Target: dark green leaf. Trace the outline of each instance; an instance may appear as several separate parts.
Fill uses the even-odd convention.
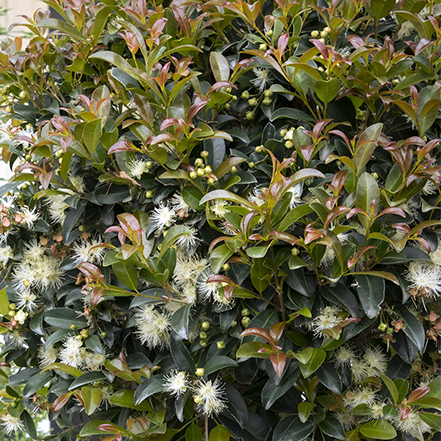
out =
[[[88,372],[83,374],[72,382],[69,387],[69,390],[74,390],[82,386],[99,381],[101,381],[106,379],[105,375],[101,372],[99,371],[95,371],[91,372]]]
[[[365,437],[377,440],[387,440],[394,439],[397,435],[396,431],[390,423],[383,421],[375,420],[377,421],[371,421],[364,424],[360,427],[360,433]]]
[[[381,308],[381,305],[384,300],[385,290],[385,284],[384,279],[377,277],[363,275],[359,275],[356,277],[358,284],[357,289],[357,293],[362,306],[368,318],[372,319],[377,315]]]
[[[207,376],[222,369],[230,367],[236,367],[238,366],[237,362],[228,357],[219,355],[220,356],[215,356],[209,359],[205,365],[204,367],[204,371],[205,371],[204,375]]]
[[[201,210],[205,207],[202,204],[202,207],[199,203],[203,196],[203,193],[197,187],[190,185],[183,187],[181,194],[185,202],[185,203],[195,210]]]
[[[309,436],[313,429],[313,425],[311,421],[307,421],[306,423],[302,423],[298,417],[299,416],[288,416],[281,421],[276,427],[274,431],[273,440],[276,441],[302,441]]]
[[[327,416],[324,420],[319,423],[319,427],[322,432],[334,439],[345,440],[346,436],[344,428],[342,424],[338,419],[333,417]]]
[[[162,376],[154,376],[148,379],[147,379],[136,389],[134,397],[134,403],[137,405],[141,404],[144,400],[151,396],[164,390],[164,384],[165,382]]]
[[[21,394],[25,397],[29,397],[35,393],[43,387],[52,377],[52,372],[47,371],[45,372],[39,372],[33,375],[26,384]]]
[[[182,340],[188,338],[189,328],[188,330],[189,321],[191,306],[190,304],[183,306],[176,311],[171,318],[170,325],[173,330],[176,334],[178,338]]]
[[[193,423],[186,429],[185,436],[185,441],[202,441],[202,432],[200,428],[197,424]]]
[[[120,261],[112,265],[112,267],[116,277],[126,286],[131,289],[136,290],[138,285],[138,278],[136,268],[134,264],[124,261]]]
[[[170,343],[170,348],[173,359],[178,369],[184,371],[191,373],[195,373],[195,366],[194,361],[189,352],[182,341],[171,338]]]
[[[44,321],[48,323],[49,325],[68,330],[73,328],[71,327],[74,326],[78,329],[79,328],[83,328],[87,326],[87,321],[81,318],[78,318],[78,313],[72,309],[66,308],[55,308],[45,312],[44,317]]]

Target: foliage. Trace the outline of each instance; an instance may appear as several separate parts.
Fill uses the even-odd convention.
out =
[[[3,286],[0,294],[1,330],[5,339],[0,376],[9,383],[2,391],[1,421],[6,430],[24,429],[33,439],[37,437],[31,414],[47,409],[61,431],[46,438],[56,441],[99,436],[108,441],[127,439],[283,441],[322,440],[439,440],[441,402],[438,341],[441,330],[439,299],[441,294],[440,201],[440,1],[409,0],[259,1],[155,2],[119,0],[45,0],[64,20],[50,18],[48,11],[38,10],[25,26],[35,35],[24,49],[19,38],[1,42],[0,75],[10,142],[2,144],[2,156],[15,170],[14,178],[1,189]],[[20,372],[9,374],[12,363]]]

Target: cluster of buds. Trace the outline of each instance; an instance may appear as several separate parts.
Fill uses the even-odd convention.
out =
[[[424,318],[428,323],[430,327],[429,328],[426,332],[426,335],[427,339],[432,340],[436,343],[438,342],[438,337],[440,336],[441,332],[441,322],[440,315],[434,312],[431,312],[426,316]]]
[[[214,185],[217,179],[213,172],[213,171],[210,165],[206,164],[206,159],[209,153],[208,151],[202,151],[201,156],[195,159],[194,163],[194,167],[191,167],[191,171],[190,171],[189,175],[192,180],[199,178],[203,178],[207,179],[207,183],[211,186]]]
[[[308,145],[312,142],[310,138],[305,132],[305,128],[301,126],[296,129],[292,127],[288,129],[281,129],[280,134],[285,141],[285,147],[291,150],[294,146],[299,149],[304,145]]]
[[[325,43],[325,40],[331,32],[331,28],[329,27],[325,27],[322,31],[314,30],[310,33],[311,38],[315,39],[319,38],[319,40],[323,43]]]
[[[356,109],[356,116],[355,116],[357,120],[364,121],[366,118],[366,111],[360,109]]]

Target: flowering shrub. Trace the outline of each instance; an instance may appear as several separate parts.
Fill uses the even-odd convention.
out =
[[[34,36],[26,48],[18,38],[1,42],[0,58],[3,116],[11,142],[2,144],[2,158],[14,168],[15,175],[0,191],[2,289],[0,297],[4,343],[0,373],[7,385],[2,392],[0,419],[7,434],[21,429],[37,439],[32,415],[46,409],[60,430],[47,438],[56,441],[99,436],[107,441],[128,439],[282,441],[321,440],[440,440],[441,406],[438,340],[441,332],[440,159],[440,2],[415,0],[267,1],[150,2],[143,0],[45,0],[63,19],[39,9],[26,25]]]

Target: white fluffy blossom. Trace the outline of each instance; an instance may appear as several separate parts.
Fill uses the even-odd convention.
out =
[[[344,403],[346,407],[351,409],[361,404],[366,404],[370,405],[374,403],[376,398],[376,393],[367,387],[362,387],[364,388],[355,389],[347,392],[344,398]]]
[[[200,259],[196,256],[189,256],[183,252],[177,252],[177,259],[173,277],[174,282],[180,287],[189,284],[195,285],[198,278],[201,273],[206,269],[208,265],[208,261],[205,259]]]
[[[435,299],[441,295],[441,267],[433,264],[422,261],[414,261],[409,264],[408,271],[405,275],[405,278],[410,282],[409,289],[414,289],[420,293],[425,294],[431,298]]]
[[[164,228],[169,227],[176,221],[176,216],[177,214],[174,208],[171,208],[167,205],[165,205],[161,202],[158,207],[156,207],[150,215],[150,220],[155,230],[160,230],[161,232]]]
[[[343,321],[343,317],[339,313],[342,311],[336,306],[328,306],[321,309],[319,314],[309,325],[313,332],[317,336],[323,336],[323,330],[330,329],[341,324]]]
[[[185,250],[193,250],[200,240],[197,236],[197,231],[193,228],[188,228],[188,231],[180,236],[178,238],[175,243],[177,246]]]
[[[79,243],[75,243],[73,247],[74,255],[74,263],[77,265],[83,262],[86,262],[98,264],[102,263],[105,253],[105,248],[98,246],[102,244],[102,237],[98,237],[93,239],[89,240],[82,239]]]
[[[57,358],[57,351],[52,345],[45,349],[43,345],[39,349],[38,353],[38,357],[40,361],[39,366],[43,369],[52,364],[56,362]]]
[[[27,208],[28,207],[23,207],[21,211],[22,221],[22,223],[26,225],[28,228],[32,228],[34,223],[38,220],[39,217],[37,213],[35,207],[32,211]]]
[[[356,356],[354,352],[351,347],[347,346],[340,346],[334,353],[334,364],[338,367],[346,366],[350,366],[352,362],[356,359]]]
[[[21,325],[23,325],[25,322],[29,314],[22,310],[20,310],[14,315],[14,319]]]
[[[218,378],[212,382],[211,380],[207,381],[201,379],[196,382],[192,389],[193,391],[193,398],[198,407],[197,408],[199,412],[209,416],[216,415],[226,408],[226,404],[224,394],[224,387]]]
[[[360,382],[369,376],[369,370],[367,365],[366,362],[361,359],[356,359],[352,361],[351,366],[352,373],[356,382]]]
[[[181,194],[179,193],[175,193],[172,198],[171,197],[170,203],[172,206],[176,211],[179,217],[182,218],[187,217],[189,212],[191,209],[189,205],[185,202]]]
[[[37,296],[34,294],[29,290],[26,290],[22,292],[17,292],[17,297],[18,299],[16,304],[20,309],[22,308],[26,309],[30,312],[31,312],[37,309],[37,305],[36,302]]]
[[[164,377],[165,381],[165,386],[164,390],[172,395],[181,395],[187,391],[188,385],[187,374],[184,372],[174,371]]]
[[[378,377],[380,373],[381,374],[385,374],[387,367],[387,358],[383,352],[377,348],[373,347],[367,349],[363,357],[363,361],[366,363],[368,370],[368,376],[374,376]]]
[[[291,194],[291,198],[289,206],[291,210],[302,203],[303,202],[301,198],[303,190],[303,186],[302,183],[298,183],[293,186],[289,189],[287,193]]]
[[[138,158],[131,161],[127,163],[127,171],[130,177],[140,179],[142,175],[146,172],[148,172],[147,161]]]
[[[0,415],[1,424],[6,435],[10,435],[12,432],[23,431],[24,431],[24,425],[20,418],[12,416],[12,415],[8,413],[5,413]]]
[[[160,347],[161,348],[169,346],[170,336],[170,316],[165,312],[160,312],[154,309],[153,305],[145,305],[137,309],[135,316],[135,321],[137,329],[137,335],[142,344],[146,344],[150,348]]]
[[[409,414],[405,420],[401,420],[399,416],[395,417],[392,421],[395,426],[398,430],[414,437],[420,440],[424,440],[424,433],[431,432],[431,427],[427,423],[422,420],[417,411],[412,410]]]
[[[257,68],[253,68],[253,72],[255,76],[255,78],[251,80],[251,83],[262,92],[267,88],[267,86],[272,84],[272,80],[270,77],[270,73],[268,69],[255,67]]]
[[[62,225],[66,219],[65,211],[69,206],[65,201],[66,197],[69,196],[68,194],[64,195],[65,194],[56,194],[47,196],[48,208],[50,216],[53,222],[57,223]]]
[[[429,254],[430,258],[435,265],[440,266],[441,266],[441,241],[439,238],[438,241],[438,245],[435,251],[434,251]]]
[[[84,348],[82,348],[82,340],[74,336],[67,338],[64,343],[63,348],[59,353],[59,357],[61,362],[76,368],[81,367],[85,360],[86,352]]]
[[[7,245],[8,246],[1,247],[0,250],[0,262],[2,265],[6,265],[7,263],[13,256],[12,248],[11,247]]]
[[[216,217],[220,218],[224,218],[227,213],[229,212],[228,208],[229,202],[224,200],[218,199],[214,201],[213,200],[210,206],[210,210]]]

